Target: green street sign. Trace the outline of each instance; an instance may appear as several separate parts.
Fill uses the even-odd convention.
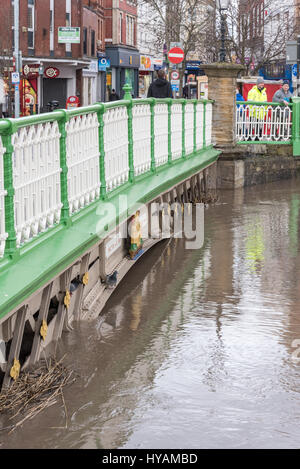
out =
[[[58,30],[58,43],[71,44],[79,44],[80,42],[80,27],[59,27]]]

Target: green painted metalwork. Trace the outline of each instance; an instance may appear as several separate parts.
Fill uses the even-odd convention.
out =
[[[300,156],[300,98],[298,97],[294,97],[293,100],[293,120],[292,131],[293,151],[293,156]]]
[[[104,104],[100,104],[97,113],[99,125],[99,142],[100,162],[99,166],[100,170],[100,180],[101,184],[100,191],[100,196],[103,201],[106,197],[107,191],[106,193],[106,188],[105,165],[105,160],[104,137],[104,122],[103,117],[105,110]]]
[[[14,217],[14,193],[15,193],[13,185],[13,169],[12,156],[13,152],[12,137],[13,130],[11,124],[2,135],[2,139],[3,145],[6,150],[3,157],[4,169],[4,190],[6,191],[5,202],[5,226],[8,237],[6,241],[5,250],[5,255],[9,257],[13,257],[16,252],[16,235]]]
[[[4,119],[0,121],[0,132],[5,150],[3,158],[5,199],[5,229],[8,234],[5,247],[5,256],[0,262],[0,318],[4,316],[18,306],[23,301],[66,268],[102,237],[107,236],[107,228],[115,222],[111,220],[99,230],[99,221],[98,208],[102,214],[106,203],[118,204],[118,197],[120,193],[128,196],[129,206],[120,216],[119,222],[126,220],[136,209],[136,204],[146,203],[183,180],[217,160],[219,152],[210,147],[196,152],[197,121],[196,108],[198,101],[194,101],[194,114],[193,153],[185,156],[185,108],[186,100],[158,99],[151,98],[143,100],[133,101],[131,97],[131,86],[125,85],[125,100],[109,103],[98,103],[92,106],[65,111],[59,110],[54,112],[17,119]],[[14,214],[13,155],[12,135],[22,127],[57,122],[60,134],[59,144],[60,154],[60,183],[62,210],[60,223],[39,234],[18,249],[16,245],[16,234]],[[66,123],[73,117],[84,115],[97,112],[99,126],[100,178],[101,185],[100,198],[70,216],[68,189],[68,172],[66,148]],[[106,183],[104,133],[104,115],[106,111],[125,105],[128,113],[128,135],[129,181],[107,194]],[[132,107],[139,104],[149,104],[151,109],[151,170],[135,178],[133,149]],[[162,103],[168,105],[168,163],[156,168],[155,161],[155,106]],[[182,141],[183,145],[182,158],[172,161],[172,121],[171,114],[173,102],[183,106],[182,119]],[[211,101],[200,100],[204,104]]]
[[[172,133],[172,119],[171,115],[172,111],[172,105],[173,101],[170,97],[166,100],[168,104],[168,164],[172,164],[172,141],[171,137]]]
[[[45,235],[47,242],[38,242],[33,249],[28,249],[15,263],[5,264],[3,269],[0,262],[0,319],[7,314],[63,271],[77,259],[108,234],[108,230],[113,229],[115,222],[113,212],[107,208],[109,203],[115,205],[117,214],[119,207],[118,193],[110,195],[107,201],[99,200],[90,207],[84,208],[75,218],[72,225],[68,227],[62,224],[58,226],[56,231],[50,236]],[[220,152],[214,149],[210,148],[198,152],[191,157],[184,160],[180,159],[171,166],[167,165],[160,171],[155,174],[148,172],[145,178],[132,184],[122,185],[122,194],[127,196],[128,204],[119,215],[119,222],[127,220],[136,210],[136,205],[148,203],[159,195],[217,160]],[[102,220],[105,212],[110,214],[110,219]]]
[[[186,100],[183,100],[182,105],[182,157],[183,159],[186,158],[185,141],[185,116]]]
[[[206,146],[206,102],[204,102],[203,105],[203,148],[207,147]]]
[[[60,112],[60,118],[58,122],[60,134],[60,154],[61,176],[60,178],[61,182],[61,201],[62,205],[61,216],[61,222],[69,225],[71,221],[70,220],[69,204],[68,195],[68,169],[67,165],[66,144],[66,140],[67,136],[66,131],[66,124],[68,119],[68,115],[66,111],[62,110],[58,112]]]
[[[153,98],[151,98],[150,108],[151,110],[151,171],[154,172],[155,172],[156,168],[155,157],[155,99]]]
[[[133,183],[135,178],[134,164],[133,149],[133,114],[132,112],[133,104],[131,92],[132,88],[130,84],[125,84],[123,88],[124,92],[125,92],[124,97],[125,100],[129,101],[128,106],[127,104],[128,120],[128,146],[129,166],[129,182]]]

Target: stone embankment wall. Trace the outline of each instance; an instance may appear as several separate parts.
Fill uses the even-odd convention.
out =
[[[300,172],[300,157],[296,158],[292,156],[292,146],[288,145],[247,145],[237,146],[224,150],[218,162],[217,188],[222,189],[231,189],[272,182],[297,176]]]

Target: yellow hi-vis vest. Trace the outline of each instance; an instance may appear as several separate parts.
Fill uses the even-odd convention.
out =
[[[261,91],[260,92],[258,88],[256,85],[249,91],[247,99],[248,101],[265,102],[267,101],[267,97],[266,88],[265,88]],[[250,105],[250,113],[251,117],[255,116],[259,119],[263,121],[267,113],[267,106],[264,107],[264,109],[258,109],[254,110],[252,105],[251,107]]]

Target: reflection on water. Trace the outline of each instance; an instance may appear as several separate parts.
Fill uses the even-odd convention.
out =
[[[65,335],[60,353],[68,353],[67,360],[79,374],[77,382],[65,391],[65,399],[68,411],[68,429],[51,428],[65,425],[64,407],[59,403],[12,435],[1,435],[1,448],[31,447],[42,448],[293,448],[299,447],[300,431],[300,403],[299,386],[300,364],[293,360],[294,341],[300,338],[300,271],[299,236],[300,187],[298,181],[288,181],[233,192],[229,191],[220,194],[220,204],[207,208],[205,223],[206,242],[202,250],[186,251],[183,239],[161,244],[139,262],[110,300],[101,316],[93,324],[81,323],[72,334]],[[8,422],[0,419],[0,425]]]

